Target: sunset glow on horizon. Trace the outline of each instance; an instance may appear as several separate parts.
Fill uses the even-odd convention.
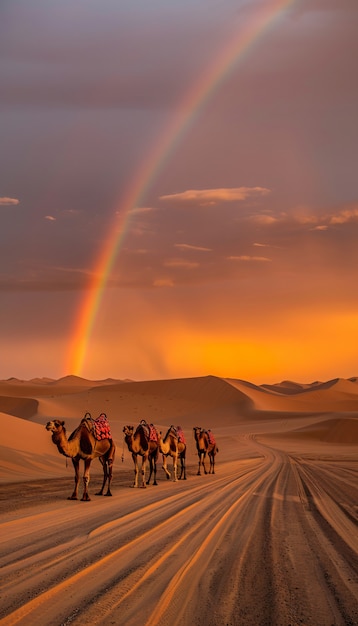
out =
[[[212,3],[196,0],[189,6],[157,0],[149,6],[140,0],[118,6],[106,0],[95,15],[91,4],[80,8],[67,0],[49,6],[43,0],[21,1],[0,8],[0,30],[2,45],[2,147],[0,151],[0,185],[2,326],[0,378],[60,377],[71,374],[94,380],[106,378],[145,380],[212,375],[249,380],[257,384],[288,379],[304,382],[357,375],[355,349],[358,338],[358,297],[356,290],[358,203],[356,182],[357,142],[355,69],[357,6],[349,0],[322,2],[301,0]]]

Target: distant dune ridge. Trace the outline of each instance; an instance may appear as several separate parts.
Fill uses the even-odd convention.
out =
[[[193,426],[200,425],[217,431],[245,424],[255,424],[255,430],[259,429],[258,423],[272,422],[268,435],[316,442],[323,441],[335,444],[358,445],[358,377],[303,384],[287,381],[272,385],[256,385],[243,380],[209,376],[194,378],[147,381],[138,382],[109,379],[93,381],[74,376],[67,376],[58,380],[47,378],[37,378],[27,381],[11,378],[0,382],[0,415],[2,430],[0,453],[0,482],[6,482],[67,475],[68,471],[44,427],[47,421],[54,418],[64,419],[69,433],[74,429],[88,410],[94,418],[104,411],[108,416],[117,445],[122,446],[122,429],[124,424],[137,424],[143,418],[154,423],[163,430],[171,424],[180,423],[191,441]],[[194,447],[192,453],[195,461]]]

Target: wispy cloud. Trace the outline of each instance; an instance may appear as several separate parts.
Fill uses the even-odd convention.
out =
[[[354,221],[358,219],[358,208],[356,207],[355,207],[351,209],[344,209],[337,214],[332,216],[331,217],[329,221],[330,224],[342,224],[347,222]]]
[[[55,217],[50,215],[46,215],[44,219],[45,219],[49,221],[56,221],[56,218]]]
[[[158,210],[158,208],[154,207],[135,207],[137,208],[133,208],[127,212],[131,215],[140,214],[144,214],[154,212]],[[115,213],[120,214],[119,210]]]
[[[20,201],[19,200],[15,198],[5,197],[0,197],[0,206],[5,206],[18,205]]]
[[[227,256],[228,260],[250,262],[250,261],[257,262],[271,262],[271,259],[266,257],[245,255],[235,256],[233,255],[228,257]]]
[[[177,243],[179,244],[174,244],[174,247],[179,248],[177,249],[187,250],[198,251],[209,252],[213,249],[205,247],[197,246],[192,245],[183,243]]]
[[[250,218],[252,221],[258,224],[266,225],[270,225],[278,222],[279,218],[271,216],[273,215],[258,214],[260,215],[255,215]]]
[[[235,188],[219,188],[199,190],[193,189],[178,193],[160,196],[160,200],[172,201],[197,204],[201,206],[208,205],[213,205],[219,202],[225,202],[242,201],[250,197],[266,195],[270,193],[269,189],[261,187],[239,187]]]
[[[303,212],[302,210],[295,210],[291,212],[283,212],[276,215],[268,214],[256,214],[249,217],[249,221],[262,225],[283,224],[297,224],[301,226],[308,226],[310,231],[323,231],[334,225],[345,224],[349,222],[354,222],[358,221],[358,206],[338,208],[333,212],[322,214],[318,214],[307,209]],[[256,246],[264,245],[255,243]]]
[[[174,281],[168,278],[164,278],[162,279],[155,279],[153,282],[153,286],[156,287],[162,288],[165,287],[173,287],[174,285]]]

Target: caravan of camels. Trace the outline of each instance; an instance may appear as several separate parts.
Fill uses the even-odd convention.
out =
[[[75,485],[74,490],[68,500],[77,500],[80,476],[80,461],[84,460],[83,489],[82,501],[90,501],[88,489],[90,478],[90,467],[93,459],[98,458],[103,468],[103,480],[101,489],[94,495],[102,495],[111,496],[111,487],[113,465],[115,457],[116,446],[112,438],[107,416],[103,413],[96,419],[92,418],[90,413],[86,413],[79,425],[67,439],[64,421],[56,419],[46,424],[46,429],[52,433],[52,441],[57,447],[59,452],[72,460],[75,472]],[[148,424],[143,418],[135,429],[133,425],[125,425],[123,429],[124,437],[124,442],[132,456],[134,465],[134,480],[133,487],[139,487],[139,475],[141,475],[140,487],[144,488],[149,485],[153,475],[153,485],[157,485],[157,464],[160,453],[162,455],[163,469],[168,480],[173,476],[173,482],[182,479],[186,480],[186,455],[187,447],[184,433],[180,426],[171,425],[164,436],[152,423]],[[198,457],[198,470],[197,475],[201,475],[201,468],[205,474],[215,473],[215,457],[218,451],[215,439],[211,431],[195,426],[193,430]],[[168,457],[172,458],[173,470],[172,475],[168,468]],[[208,471],[205,465],[205,460],[208,455],[210,465]],[[149,475],[146,479],[147,467],[149,467]],[[178,474],[178,464],[180,460],[180,470]]]

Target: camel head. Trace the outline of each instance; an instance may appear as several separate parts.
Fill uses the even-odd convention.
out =
[[[65,430],[64,427],[65,422],[57,419],[50,421],[46,424],[46,430],[50,431],[55,434],[60,432],[61,430]]]
[[[125,436],[130,437],[132,436],[134,431],[134,427],[131,425],[127,425],[123,427],[123,431],[125,435]]]

